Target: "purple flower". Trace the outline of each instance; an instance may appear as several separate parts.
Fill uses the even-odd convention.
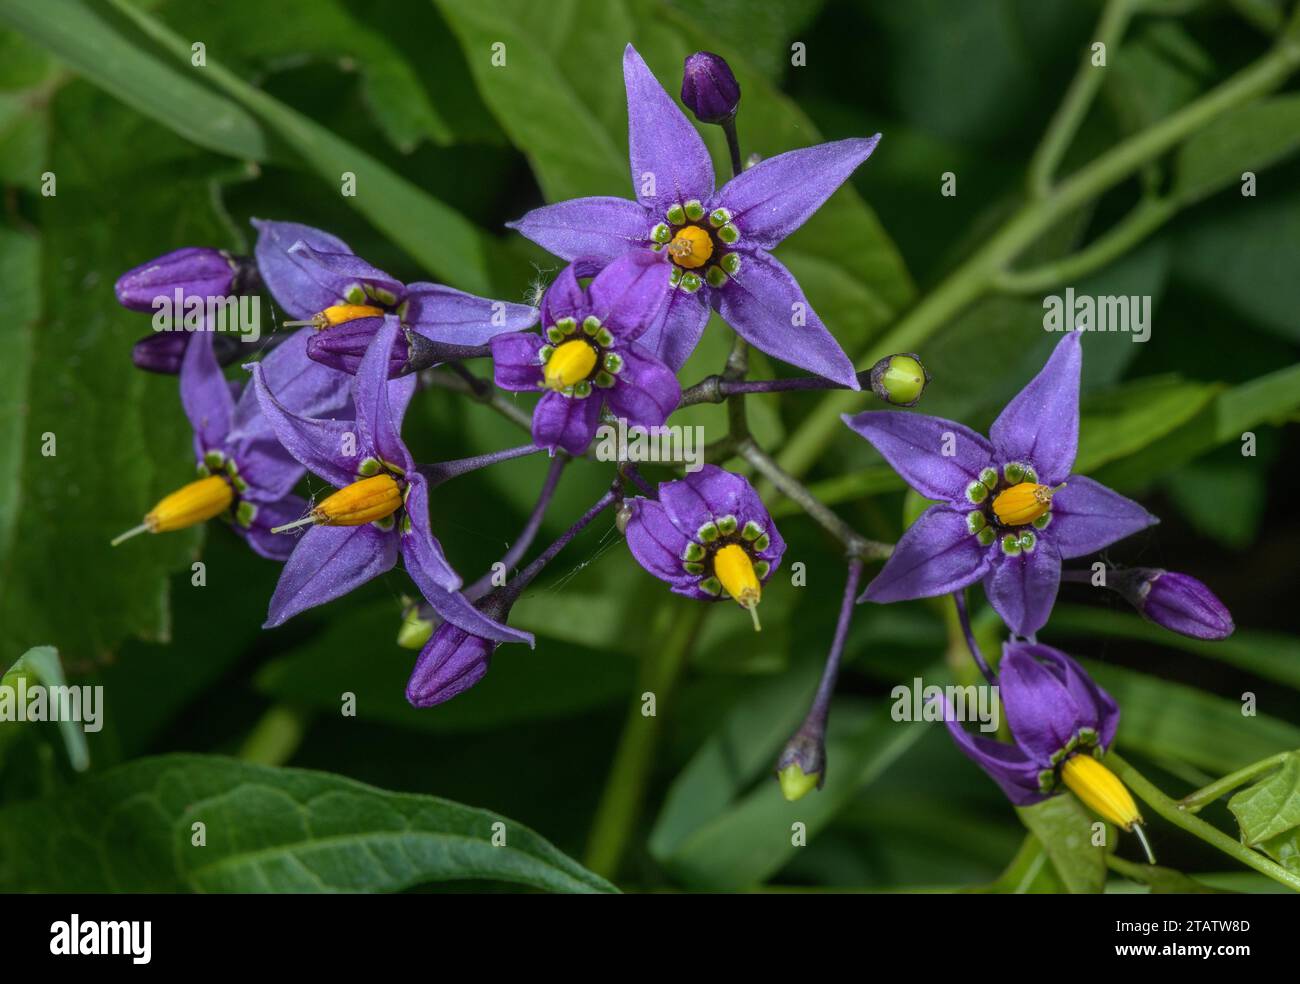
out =
[[[673,372],[637,341],[660,316],[665,298],[659,282],[659,262],[649,253],[626,253],[599,272],[585,290],[579,286],[579,276],[588,276],[593,265],[584,261],[567,266],[543,296],[542,321],[545,337],[530,332],[499,335],[491,340],[495,383],[504,389],[523,392],[547,389],[534,410],[532,431],[535,444],[552,450],[560,448],[576,456],[585,452],[597,430],[603,405],[633,426],[661,426],[680,401],[681,389]]]
[[[712,601],[728,595],[751,612],[757,625],[756,608],[761,596],[761,586],[774,574],[786,546],[761,500],[745,478],[707,464],[699,472],[660,485],[658,502],[638,497],[627,501],[631,512],[626,528],[627,543],[636,561],[651,574],[670,584],[672,592],[699,600]]]
[[[273,535],[271,529],[302,514],[307,504],[291,491],[304,474],[303,466],[282,447],[263,414],[252,386],[241,391],[226,379],[214,355],[214,333],[194,332],[194,341],[186,345],[179,369],[181,403],[193,428],[193,446],[201,478],[166,497],[146,515],[144,524],[115,539],[114,544],[139,532],[168,532],[223,515],[258,554],[280,561],[288,557],[293,544],[285,537]],[[348,405],[348,376],[312,362],[305,354],[308,332],[293,334],[256,365],[259,372],[274,386],[287,406],[312,415],[338,411]]]
[[[666,317],[642,341],[676,372],[697,345],[712,307],[747,341],[770,355],[854,389],[861,388],[851,362],[816,315],[791,273],[769,252],[803,223],[872,152],[880,136],[827,143],[774,156],[748,169],[715,192],[711,159],[699,134],[629,44],[624,55],[632,181],[637,201],[603,197],[577,199],[536,209],[509,226],[567,261],[586,256],[607,262],[630,250],[650,251],[664,262],[661,285],[668,295]]]
[[[1084,476],[1071,474],[1077,448],[1079,380],[1082,356],[1078,334],[1070,333],[1057,346],[1044,368],[1007,406],[992,425],[989,440],[958,423],[925,415],[887,411],[867,412],[843,419],[853,430],[868,440],[919,494],[938,501],[905,532],[885,566],[861,598],[881,603],[953,593],[981,578],[991,603],[1014,633],[1028,637],[1046,624],[1058,591],[1062,560],[1091,554],[1158,521],[1135,502]]]
[[[687,57],[684,64],[681,100],[702,123],[720,124],[734,117],[739,106],[741,90],[726,60],[712,52],[700,51]]]
[[[305,225],[254,219],[259,235],[255,252],[261,276],[278,303],[294,318],[323,330],[307,347],[310,357],[352,373],[361,364],[354,352],[369,338],[373,338],[387,314],[396,314],[404,327],[430,341],[458,346],[482,346],[499,333],[525,330],[536,323],[537,311],[529,306],[485,299],[433,283],[404,284],[355,255],[343,241],[328,233]],[[345,325],[353,338],[340,347],[327,335]],[[396,365],[389,375],[398,375],[405,361],[400,349],[407,341],[399,338],[394,349]]]
[[[1028,805],[1043,800],[1058,790],[1062,763],[1075,754],[1100,755],[1111,746],[1119,721],[1119,709],[1108,693],[1096,684],[1073,658],[1055,649],[1040,644],[1006,643],[998,673],[1000,699],[1015,744],[968,733],[950,712],[945,714],[948,729],[961,751],[988,773],[1016,805]]]
[[[491,656],[497,645],[495,641],[474,635],[449,622],[444,622],[435,631],[420,653],[406,689],[406,697],[409,703],[418,708],[432,707],[447,701],[474,686],[486,674]]]
[[[154,312],[160,299],[170,304],[179,290],[183,298],[224,298],[233,292],[240,269],[240,263],[227,252],[205,247],[186,247],[165,254],[129,270],[117,279],[114,291],[120,304],[128,309],[143,312]]]
[[[1144,618],[1182,635],[1205,640],[1221,640],[1231,635],[1235,629],[1234,619],[1228,609],[1200,580],[1185,574],[1159,569],[1136,568],[1120,572],[1112,572],[1111,578],[1117,590],[1125,596]]]
[[[276,627],[297,613],[335,599],[394,567],[400,552],[408,572],[434,609],[446,620],[498,641],[532,641],[532,637],[490,620],[456,592],[462,582],[449,565],[428,524],[428,485],[400,437],[400,425],[417,380],[411,376],[388,382],[388,360],[400,330],[397,316],[384,316],[376,338],[353,381],[354,420],[312,418],[292,412],[284,404],[260,366],[252,366],[253,381],[263,412],[282,445],[309,470],[341,490],[315,505],[307,516],[289,526],[311,525],[292,550],[271,601],[265,627]]]

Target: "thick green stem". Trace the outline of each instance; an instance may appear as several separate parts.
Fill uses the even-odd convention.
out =
[[[1129,789],[1161,817],[1257,871],[1300,893],[1300,876],[1289,871],[1207,823],[1186,810],[1156,787],[1131,765],[1112,751],[1106,756],[1106,763]]]
[[[857,361],[862,370],[889,354],[919,350],[925,341],[973,303],[987,294],[1019,254],[1055,225],[1219,117],[1279,87],[1300,63],[1300,44],[1287,37],[1265,55],[1204,96],[1121,143],[1069,177],[1044,198],[1027,203],[878,340]],[[853,393],[834,393],[825,398],[792,436],[777,461],[793,477],[801,477],[819,459],[840,428],[840,414],[857,408],[859,397]]]
[[[1133,0],[1108,0],[1093,36],[1083,57],[1083,61],[1063,99],[1052,118],[1030,163],[1027,176],[1030,194],[1038,198],[1046,197],[1050,192],[1053,177],[1094,100],[1105,75],[1105,67],[1094,65],[1092,44],[1104,43],[1107,59],[1117,49],[1134,10]]]
[[[587,867],[611,880],[616,874],[639,816],[660,731],[660,713],[664,710],[709,606],[695,603],[673,621],[669,634],[647,654],[641,685],[630,708],[590,834],[585,862]],[[653,694],[655,713],[648,716],[643,712],[645,693]]]
[[[1223,777],[1184,797],[1177,804],[1184,810],[1194,813],[1222,796],[1284,764],[1288,757],[1300,753],[1294,752],[1283,752],[1254,763]]]

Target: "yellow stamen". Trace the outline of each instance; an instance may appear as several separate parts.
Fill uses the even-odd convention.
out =
[[[667,248],[672,261],[681,267],[692,269],[702,266],[711,258],[714,248],[712,238],[708,232],[698,226],[686,226],[678,230]]]
[[[778,772],[779,783],[784,798],[789,802],[795,802],[816,788],[821,777],[819,773],[805,774],[798,762],[793,762]]]
[[[556,348],[543,368],[544,385],[553,390],[561,390],[588,378],[596,364],[597,353],[594,347],[582,339],[574,339],[563,343]]]
[[[158,533],[174,531],[198,524],[219,515],[231,506],[234,495],[230,483],[223,476],[210,476],[190,483],[160,500],[146,515],[142,524],[120,535],[110,542],[114,546],[142,532]]]
[[[1067,787],[1090,809],[1103,818],[1127,831],[1133,830],[1135,824],[1142,824],[1143,820],[1131,795],[1119,778],[1097,759],[1086,753],[1077,753],[1068,758],[1061,768],[1061,777]]]
[[[340,526],[358,526],[390,516],[402,506],[402,490],[392,476],[386,472],[355,482],[336,492],[322,501],[302,520],[274,528],[271,532],[278,532],[308,524]]]
[[[358,319],[370,317],[381,317],[385,314],[383,308],[367,305],[339,304],[326,308],[309,320],[284,322],[285,327],[311,326],[319,330],[337,326]]]
[[[761,631],[756,610],[761,597],[761,586],[749,554],[738,544],[729,544],[720,548],[714,557],[714,574],[730,596],[750,612],[756,631]]]
[[[1041,517],[1050,509],[1052,497],[1064,484],[1054,489],[1045,485],[1023,482],[1002,491],[993,501],[993,509],[999,521],[1004,525],[1011,526],[1026,525]]]

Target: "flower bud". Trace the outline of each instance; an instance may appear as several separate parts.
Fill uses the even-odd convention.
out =
[[[870,386],[875,395],[883,401],[897,406],[910,407],[918,403],[931,377],[915,353],[900,353],[882,359],[875,364],[869,372]]]
[[[1185,574],[1158,569],[1139,569],[1123,572],[1116,587],[1145,619],[1183,635],[1204,640],[1219,640],[1228,637],[1235,629],[1233,618],[1221,601],[1199,580]]]
[[[721,124],[733,118],[737,111],[741,96],[741,90],[728,64],[721,56],[704,51],[689,55],[685,61],[681,95],[681,102],[690,109],[701,123]]]
[[[407,685],[406,696],[409,703],[418,708],[431,707],[449,700],[472,687],[486,674],[491,656],[497,645],[494,641],[475,636],[449,622],[444,622],[435,631],[420,655]]]
[[[382,317],[363,317],[315,332],[307,340],[306,353],[312,360],[335,369],[355,375],[370,345],[383,323]],[[403,334],[399,334],[389,354],[389,377],[393,378],[401,374],[409,355],[409,347]]]
[[[155,308],[155,299],[161,297],[171,300],[178,289],[185,296],[224,297],[231,293],[240,265],[233,257],[223,251],[202,247],[186,247],[163,255],[128,271],[117,280],[115,290],[119,303],[131,310],[151,313]]]
[[[402,621],[396,640],[399,647],[414,650],[421,650],[429,640],[440,621],[430,605],[414,599],[403,597]]]
[[[192,334],[185,331],[165,331],[150,334],[136,342],[132,349],[132,362],[137,368],[154,373],[173,375],[179,374],[184,353]],[[214,354],[218,364],[224,367],[235,361],[240,355],[239,344],[236,338],[229,335],[213,333]]]
[[[820,789],[824,783],[826,758],[821,728],[810,729],[805,726],[793,736],[784,748],[778,760],[775,771],[784,797],[788,802],[795,802],[814,789]]]

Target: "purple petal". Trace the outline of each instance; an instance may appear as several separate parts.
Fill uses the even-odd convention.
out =
[[[355,378],[353,396],[357,414],[358,450],[373,451],[383,461],[397,465],[407,473],[413,472],[414,462],[400,436],[402,417],[417,379],[413,375],[389,381],[389,363],[392,350],[401,333],[399,317],[388,315],[362,361]],[[402,398],[389,402],[392,396],[400,393]]]
[[[966,732],[954,713],[945,705],[945,723],[959,750],[979,766],[992,778],[1015,805],[1024,806],[1039,802],[1046,798],[1039,790],[1038,775],[1041,769],[1016,746]]]
[[[1077,727],[1091,728],[1098,734],[1100,746],[1104,749],[1109,748],[1117,730],[1119,719],[1119,707],[1109,693],[1099,686],[1075,660],[1063,652],[1044,645],[1021,643],[1015,644],[1023,647],[1042,663],[1048,665],[1063,683],[1071,695],[1079,712]]]
[[[629,426],[657,427],[662,425],[676,408],[681,398],[680,384],[672,371],[637,344],[618,348],[624,364],[615,378],[615,385],[606,392],[607,403],[615,415],[625,419]]]
[[[721,315],[735,331],[760,350],[774,357],[855,390],[860,389],[853,365],[812,308],[792,274],[777,260],[761,250],[743,250],[743,261],[738,272],[721,287],[711,291],[712,298]]]
[[[661,320],[670,292],[669,283],[670,267],[667,260],[658,254],[644,250],[625,254],[612,262],[596,275],[588,287],[592,313],[620,340],[629,341],[637,339]]]
[[[602,403],[598,389],[585,399],[569,398],[555,391],[546,392],[534,409],[532,428],[534,443],[553,452],[557,447],[577,456],[586,451],[599,425]]]
[[[608,262],[631,249],[644,247],[649,241],[649,229],[655,224],[644,207],[632,201],[610,197],[587,197],[567,201],[534,209],[507,226],[560,258],[571,261],[585,256]]]
[[[307,346],[315,331],[310,328],[303,328],[288,337],[259,362],[264,383],[282,405],[294,413],[309,417],[350,416],[352,379],[350,375],[320,364],[308,357]],[[273,437],[273,432],[263,414],[254,387],[249,386],[244,389],[235,407],[230,438],[232,442]]]
[[[663,506],[657,502],[639,497],[627,501],[632,511],[626,530],[626,540],[633,557],[650,574],[673,585],[695,582],[696,578],[684,572],[682,555],[690,541],[673,524]]]
[[[254,363],[251,367],[253,383],[262,412],[278,440],[289,453],[309,470],[340,489],[354,481],[358,456],[345,457],[342,450],[349,445],[358,443],[355,421],[311,418],[293,413],[278,401],[265,382],[262,366]]]
[[[239,470],[239,477],[249,485],[240,497],[259,503],[273,503],[284,498],[305,474],[305,467],[283,447],[272,432],[268,438],[242,442],[231,450]]]
[[[708,200],[714,191],[714,177],[711,159],[700,135],[651,72],[639,53],[629,44],[625,50],[623,62],[629,121],[629,146],[632,182],[637,199],[657,216],[663,214],[669,206],[693,199]]]
[[[298,260],[289,254],[290,247],[300,241],[317,250],[325,252],[350,252],[349,247],[340,239],[319,229],[295,223],[253,219],[252,223],[259,232],[255,255],[260,276],[275,300],[295,319],[308,319],[338,301],[338,296],[318,283],[303,270]]]
[[[1004,710],[1009,727],[1018,745],[1041,767],[1049,767],[1055,754],[1066,748],[1082,726],[1093,726],[1084,722],[1083,713],[1092,710],[1091,704],[1081,708],[1059,672],[1039,663],[1035,656],[1041,647],[1013,644],[1006,645],[998,671],[998,679]]]
[[[981,546],[969,530],[964,512],[944,506],[933,506],[923,513],[902,536],[882,570],[869,585],[859,600],[883,603],[948,594],[960,589],[981,578],[989,567],[988,549]]]
[[[418,333],[433,340],[462,345],[482,345],[501,333],[527,330],[538,322],[538,310],[530,306],[483,298],[444,286],[428,283],[409,284],[405,298],[408,308],[406,322]]]
[[[214,334],[209,331],[195,331],[182,359],[179,382],[182,405],[194,431],[194,444],[197,457],[201,458],[204,451],[222,446],[230,430],[234,403],[229,386],[215,356],[213,346]]]
[[[847,426],[866,439],[909,484],[925,497],[960,504],[966,501],[965,490],[992,461],[993,448],[985,438],[961,424],[941,418],[901,411],[869,411],[852,416],[841,416]]]
[[[380,531],[373,523],[359,526],[313,526],[301,537],[285,566],[272,598],[264,628],[276,627],[294,615],[344,595],[393,567],[396,562],[398,548],[396,531]]]
[[[699,529],[704,525],[726,515],[734,515],[739,519],[743,513],[770,532],[775,526],[748,482],[744,477],[707,463],[697,472],[689,473],[682,479],[661,484],[659,490],[660,500],[671,522],[684,535],[693,539],[697,538]]]
[[[1064,559],[1071,559],[1095,552],[1160,521],[1136,502],[1085,476],[1072,474],[1052,499],[1050,524],[1045,532]]]
[[[498,387],[515,392],[532,392],[537,390],[543,379],[542,365],[538,353],[546,343],[542,337],[532,331],[499,335],[491,339],[494,381]]]
[[[1073,465],[1077,450],[1079,414],[1079,384],[1082,360],[1081,345],[1078,333],[1070,331],[1056,347],[1044,367],[1034,379],[1011,400],[990,428],[990,438],[1001,461],[1021,461],[1033,464],[1041,482],[1054,486],[1065,480]]]
[[[766,159],[732,179],[717,193],[716,202],[730,211],[745,243],[771,249],[801,226],[874,150],[880,139],[880,133],[868,139],[846,139],[791,151]]]
[[[1045,625],[1049,617],[1058,591],[1061,567],[1061,558],[1055,546],[1048,538],[1039,536],[1035,550],[1012,556],[1005,556],[996,542],[989,552],[996,558],[984,581],[985,592],[994,608],[1013,632],[1021,636],[1031,636]]]
[[[289,523],[305,515],[309,508],[306,501],[295,495],[286,495],[276,500],[256,503],[257,512],[248,529],[236,523],[231,524],[232,529],[243,538],[255,552],[266,558],[283,562],[291,555],[300,538],[292,535],[270,533],[272,528]]]
[[[408,485],[404,505],[410,528],[401,534],[401,548],[408,572],[422,589],[429,585],[445,591],[455,591],[461,587],[462,580],[450,565],[440,544],[432,533],[429,510],[427,481],[420,474],[412,472],[408,477]]]
[[[475,606],[459,592],[444,591],[426,580],[420,587],[428,602],[447,624],[453,625],[469,634],[498,643],[505,642],[522,643],[535,647],[535,639],[531,633],[515,629],[504,623],[495,621]]]
[[[336,251],[314,249],[309,242],[300,241],[290,246],[289,257],[297,263],[305,276],[324,290],[333,292],[336,304],[343,300],[351,288],[370,286],[386,291],[400,299],[406,289],[402,283],[348,250]]]
[[[407,685],[406,696],[409,703],[418,708],[432,707],[447,701],[472,687],[486,674],[495,644],[485,639],[468,633],[448,621],[438,628],[420,653]]]
[[[555,324],[557,320],[567,317],[581,318],[586,314],[590,303],[588,295],[579,282],[580,275],[585,275],[592,264],[587,259],[571,263],[564,268],[544,293],[541,304],[541,319],[543,326],[548,327]]]
[[[646,349],[653,352],[674,371],[679,371],[697,347],[710,315],[710,308],[701,291],[694,294],[679,290],[670,290],[662,318],[648,329],[639,341]]]

